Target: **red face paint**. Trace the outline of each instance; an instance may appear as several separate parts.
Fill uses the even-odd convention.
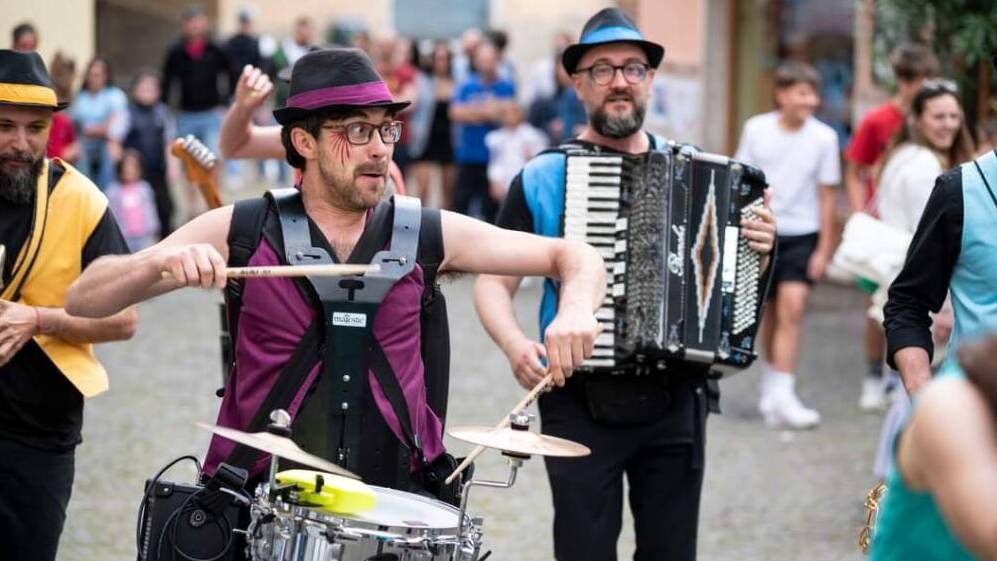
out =
[[[346,136],[345,131],[331,130],[330,133],[332,136],[332,148],[334,153],[339,155],[341,165],[345,165],[350,157],[351,153],[351,145],[348,141]]]

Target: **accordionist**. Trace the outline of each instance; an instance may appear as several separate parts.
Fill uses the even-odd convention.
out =
[[[539,403],[543,432],[587,444],[594,454],[581,460],[546,459],[555,508],[554,533],[556,559],[616,559],[621,521],[623,474],[627,474],[639,558],[662,560],[695,559],[698,511],[703,472],[705,420],[708,410],[716,412],[718,393],[709,373],[719,367],[739,369],[754,359],[753,345],[775,232],[774,218],[763,200],[764,179],[756,169],[649,134],[641,129],[655,70],[663,57],[663,47],[644,39],[631,21],[617,9],[605,9],[586,23],[579,43],[566,48],[561,60],[588,115],[588,127],[575,139],[530,161],[512,184],[498,218],[498,226],[588,242],[601,251],[610,274],[606,300],[598,315],[605,326],[592,358],[564,386],[542,396]],[[476,286],[476,303],[485,328],[506,353],[518,382],[529,388],[543,376],[543,346],[520,330],[511,301],[522,279],[483,275]],[[559,297],[557,280],[545,279],[539,316],[541,335],[552,318]]]

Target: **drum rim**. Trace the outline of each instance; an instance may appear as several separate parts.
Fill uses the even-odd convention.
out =
[[[367,519],[362,519],[350,514],[336,513],[324,510],[320,507],[281,502],[282,508],[274,509],[274,513],[279,516],[288,514],[310,522],[314,522],[327,525],[331,522],[347,528],[355,527],[394,534],[402,538],[414,536],[429,537],[456,536],[460,523],[458,509],[450,504],[417,494],[384,487],[369,486],[377,494],[385,494],[416,502],[441,509],[452,515],[455,522],[454,526],[440,527],[398,526],[380,523]]]

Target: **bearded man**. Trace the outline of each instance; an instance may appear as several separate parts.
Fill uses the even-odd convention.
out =
[[[432,488],[437,461],[444,456],[442,422],[446,402],[429,403],[448,374],[448,351],[435,352],[449,342],[435,273],[452,272],[554,276],[562,281],[562,300],[547,334],[551,371],[558,386],[591,351],[598,326],[594,316],[606,281],[599,253],[587,245],[503,230],[455,213],[418,208],[418,200],[401,196],[382,202],[391,155],[403,126],[395,117],[409,102],[395,101],[367,55],[357,49],[332,48],[306,53],[293,67],[286,106],[274,111],[289,164],[301,171],[300,190],[285,190],[210,211],[177,230],[164,241],[134,256],[105,258],[95,263],[71,290],[70,311],[90,317],[106,316],[139,301],[183,286],[226,287],[226,265],[291,265],[322,263],[378,263],[382,271],[345,279],[250,278],[242,285],[239,312],[228,325],[236,327],[233,367],[224,392],[218,423],[241,430],[259,430],[257,419],[265,420],[279,394],[286,394],[281,406],[292,415],[292,437],[306,450],[344,466],[372,484],[440,496],[441,489]],[[268,459],[215,437],[208,452],[205,470],[212,474],[222,462],[248,469],[252,478],[260,476]]]
[[[623,474],[627,475],[636,536],[635,561],[695,560],[699,502],[703,473],[704,438],[707,410],[716,410],[716,391],[704,368],[676,365],[649,373],[592,370],[571,378],[565,388],[540,397],[539,404],[543,433],[581,442],[592,449],[590,457],[571,459],[545,458],[554,504],[554,556],[561,561],[616,561],[617,541],[621,529]],[[652,150],[671,150],[666,139],[641,131],[653,76],[664,55],[664,47],[645,40],[632,21],[617,9],[608,8],[591,17],[583,29],[580,42],[565,49],[561,60],[588,115],[588,126],[577,139],[531,160],[513,182],[498,219],[498,226],[559,238],[564,210],[565,150],[582,148],[607,154],[644,154]],[[485,328],[507,356],[516,379],[529,388],[544,375],[545,346],[528,338],[516,322],[511,301],[520,282],[519,277],[481,276],[476,287],[476,305]],[[776,226],[768,209],[759,209],[760,221],[744,221],[742,231],[752,249],[766,256],[771,250]],[[539,314],[543,334],[561,295],[555,282],[547,280]]]
[[[100,320],[72,318],[63,309],[67,288],[91,262],[103,255],[127,253],[127,246],[104,197],[92,182],[64,161],[45,158],[53,114],[67,105],[58,101],[47,71],[39,54],[0,49],[0,243],[4,253],[0,299],[0,560],[54,560],[72,488],[75,448],[81,441],[83,400],[107,389],[107,374],[92,353],[91,343],[127,339],[134,333],[137,315],[132,308]]]

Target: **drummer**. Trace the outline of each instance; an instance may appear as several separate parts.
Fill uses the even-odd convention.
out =
[[[235,363],[224,393],[218,425],[250,431],[266,394],[293,369],[302,380],[287,408],[294,419],[292,436],[307,450],[355,471],[368,483],[410,491],[427,488],[422,467],[444,456],[441,421],[428,404],[424,381],[446,367],[449,359],[426,361],[426,351],[448,342],[422,339],[426,285],[425,270],[551,277],[561,280],[560,306],[546,333],[546,351],[555,383],[562,386],[574,367],[591,353],[597,328],[594,312],[602,299],[605,283],[602,260],[594,249],[583,244],[502,229],[447,211],[422,209],[417,265],[389,289],[369,322],[362,305],[326,316],[314,286],[302,279],[266,278],[245,281],[235,343]],[[373,252],[394,244],[395,218],[408,211],[398,200],[381,203],[389,163],[402,126],[394,116],[410,103],[394,100],[368,56],[358,49],[335,48],[308,53],[294,65],[286,107],[274,110],[289,163],[302,172],[300,195],[290,195],[306,215],[312,249],[323,249],[338,263],[368,263]],[[231,242],[234,232],[245,228],[242,211],[252,205],[242,202],[200,215],[155,246],[129,257],[105,257],[93,263],[68,293],[67,311],[83,317],[104,317],[143,300],[183,287],[225,288],[227,262],[238,249]],[[288,208],[266,199],[256,202],[266,210],[253,239],[248,265],[287,265],[286,232],[281,225]],[[232,456],[233,444],[217,437],[212,441],[205,467],[209,474]],[[334,401],[329,396],[352,378],[362,378],[360,393],[369,397],[352,403]],[[357,350],[368,375],[357,377],[342,365],[344,347]],[[349,446],[351,432],[358,402],[363,426],[361,437]],[[400,416],[390,397],[396,388],[411,415]],[[358,331],[372,326],[369,343],[346,344]],[[255,456],[247,467],[258,477],[267,460]],[[426,257],[433,241],[443,252],[436,264]],[[386,364],[394,379],[380,377],[377,364]],[[368,449],[390,440],[372,459]],[[352,280],[362,293],[365,281]],[[335,310],[344,303],[324,302]]]

